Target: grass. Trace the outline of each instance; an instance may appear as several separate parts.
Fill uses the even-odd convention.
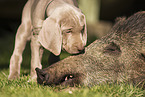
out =
[[[37,83],[33,82],[27,82],[29,78],[29,76],[27,76],[23,75],[19,80],[9,81],[7,79],[8,74],[8,70],[7,69],[3,69],[5,70],[0,71],[0,93],[1,97],[36,97],[142,97],[145,95],[145,91],[144,91],[140,88],[133,87],[132,85],[127,85],[123,84],[119,85],[97,85],[91,88],[85,87],[80,87],[73,89],[75,88],[67,88],[63,89],[56,87],[51,87],[38,85]],[[21,70],[25,72],[25,69]]]
[[[90,88],[86,87],[79,87],[67,88],[57,87],[41,86],[34,82],[27,82],[30,76],[29,77],[30,67],[30,56],[29,43],[27,44],[27,48],[29,48],[24,51],[24,60],[22,64],[21,72],[21,76],[20,79],[15,80],[11,81],[8,81],[7,76],[8,78],[9,70],[9,60],[12,53],[14,42],[14,35],[9,33],[6,35],[2,35],[4,36],[0,37],[0,97],[145,97],[145,90],[142,89],[131,85],[122,84],[120,85],[115,84],[111,85],[106,84],[102,85],[97,85],[93,87]],[[50,52],[45,51],[44,58],[43,56],[42,64],[47,64],[48,54]],[[68,54],[64,53],[61,55],[61,59],[68,56]]]

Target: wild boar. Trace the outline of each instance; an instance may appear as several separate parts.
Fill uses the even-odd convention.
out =
[[[110,83],[108,84],[117,83],[131,83],[135,85],[141,85],[145,87],[144,83],[145,81],[145,11],[140,12],[136,13],[128,18],[122,17],[124,18],[118,18],[117,21],[107,35],[95,41],[85,48],[85,52],[82,54],[68,57],[46,68],[42,69],[36,68],[37,76],[37,81],[39,84],[48,85],[58,85],[71,86],[78,85],[91,86],[104,83]]]

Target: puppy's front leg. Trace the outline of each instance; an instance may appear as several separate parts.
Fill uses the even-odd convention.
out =
[[[31,34],[31,26],[26,24],[31,24],[28,22],[24,22],[26,23],[22,23],[19,27],[16,35],[15,42],[15,47],[12,55],[10,61],[10,70],[9,74],[8,79],[14,79],[19,78],[20,72],[20,67],[22,60],[22,54],[26,44],[27,40],[30,38]]]
[[[43,51],[43,49],[38,41],[38,35],[33,35],[31,41],[31,80],[37,81],[36,80],[37,76],[35,70],[36,67],[41,68],[42,68],[41,62]]]

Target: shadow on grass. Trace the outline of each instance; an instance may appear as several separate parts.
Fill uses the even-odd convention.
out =
[[[0,71],[4,69],[8,69],[9,67],[9,65],[7,64],[0,64]]]

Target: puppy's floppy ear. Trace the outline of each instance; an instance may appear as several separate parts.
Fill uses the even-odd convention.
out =
[[[61,51],[62,39],[62,35],[60,30],[60,26],[57,20],[51,17],[48,17],[43,23],[43,25],[38,37],[38,39],[42,46],[46,49],[50,51],[54,54],[57,55],[59,55]]]

